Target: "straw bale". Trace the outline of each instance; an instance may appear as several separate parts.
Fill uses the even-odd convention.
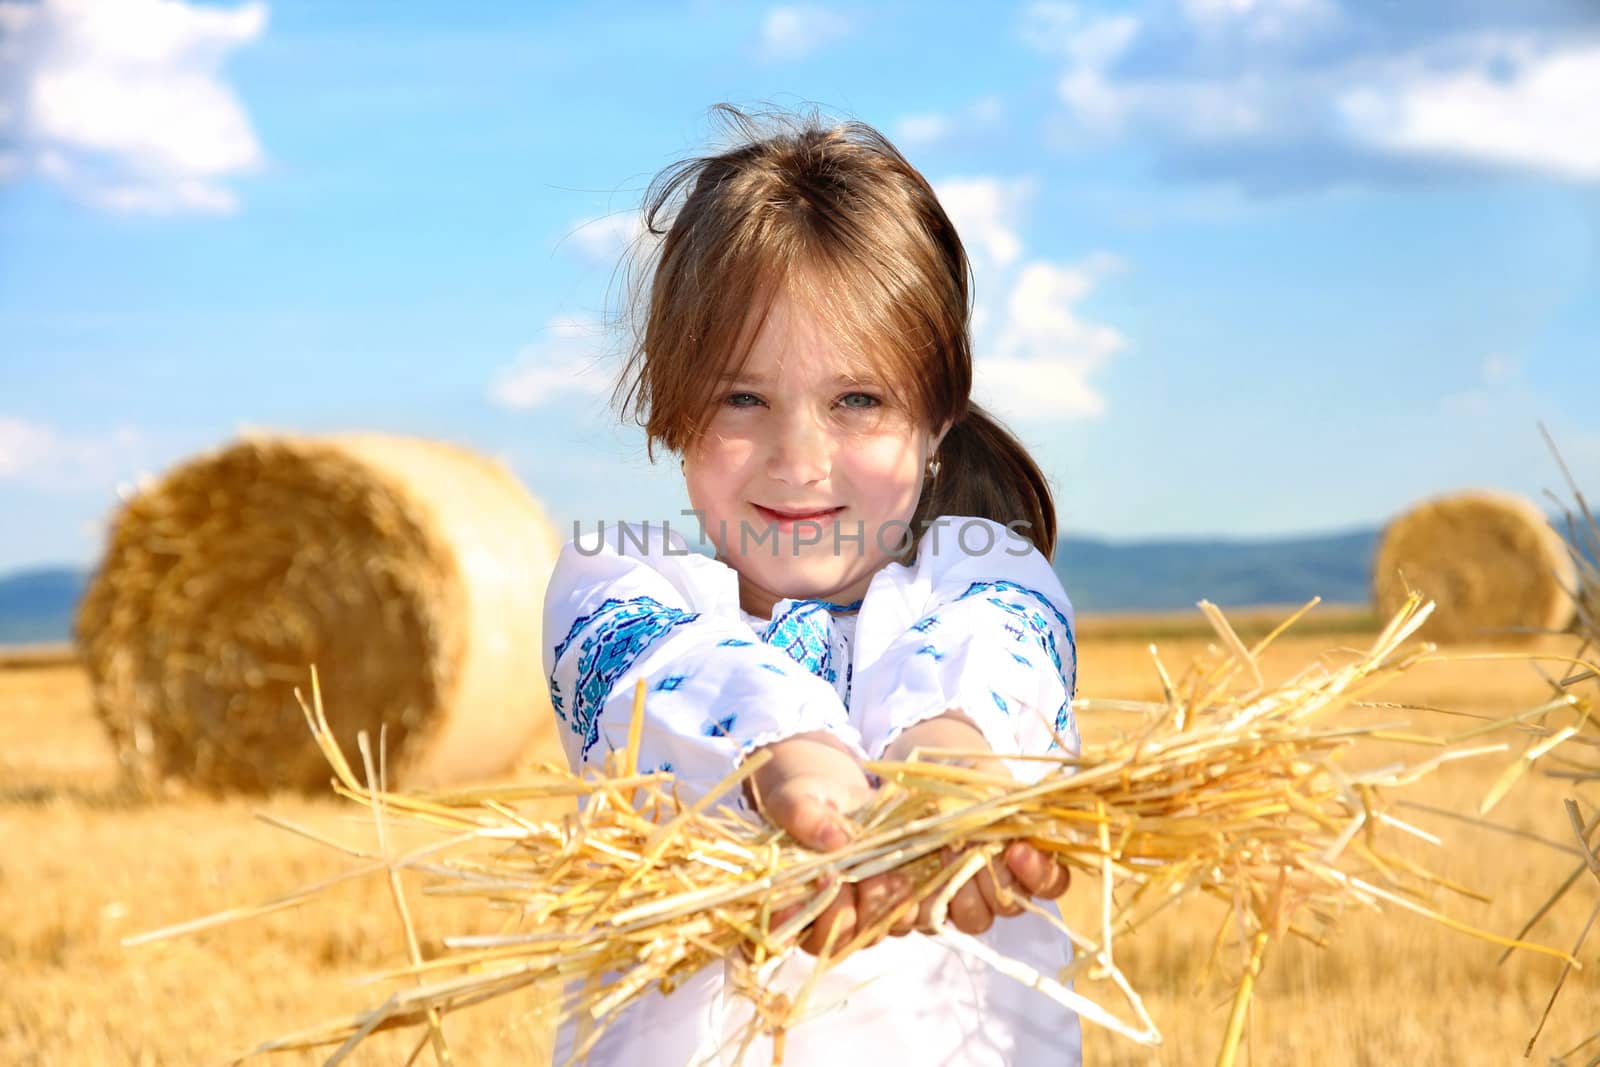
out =
[[[560,542],[541,508],[505,468],[468,450],[430,440],[370,434],[321,437],[256,435],[187,461],[126,502],[115,518],[104,557],[80,605],[75,630],[101,717],[126,769],[145,786],[167,777],[215,791],[326,788],[328,765],[307,734],[293,694],[315,663],[341,695],[334,734],[342,745],[386,725],[391,780],[425,786],[468,781],[501,772],[536,740],[541,752],[559,752],[539,653],[542,597]]]
[[[1414,590],[1438,607],[1422,635],[1437,642],[1498,638],[1539,631],[1565,631],[1572,622],[1574,610],[1571,594],[1576,578],[1575,565],[1561,538],[1537,507],[1522,497],[1491,491],[1470,491],[1428,500],[1397,518],[1383,532],[1375,558],[1373,584],[1377,612],[1381,617],[1394,613]]]

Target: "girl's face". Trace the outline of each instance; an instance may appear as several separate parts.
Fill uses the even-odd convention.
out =
[[[881,381],[849,374],[854,363],[805,305],[780,292],[741,372],[717,384],[718,402],[705,433],[686,451],[684,469],[689,498],[720,558],[739,573],[742,607],[758,617],[768,617],[779,598],[814,598],[849,604],[863,596],[873,575],[921,533],[908,528],[922,490],[925,467],[943,434],[931,434],[908,412],[894,407]]]

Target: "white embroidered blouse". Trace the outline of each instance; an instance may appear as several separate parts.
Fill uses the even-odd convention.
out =
[[[665,525],[623,524],[567,543],[554,568],[544,606],[544,666],[568,759],[576,769],[625,746],[637,679],[648,688],[639,767],[672,771],[688,797],[712,787],[754,748],[800,733],[827,730],[865,758],[878,758],[901,729],[954,708],[971,718],[998,753],[1036,754],[1079,742],[1071,708],[1077,667],[1072,607],[1048,561],[1030,544],[989,519],[947,517],[922,533],[914,566],[889,563],[873,577],[862,600],[849,605],[785,598],[765,620],[741,610],[736,571],[695,551]],[[1022,1067],[1080,1064],[1078,1017],[937,938],[917,934],[886,940],[835,965],[810,993],[808,1019],[787,1033],[784,1062],[795,1067],[879,1064],[888,1059],[927,1064]],[[653,992],[620,1014],[594,1048],[588,1062],[606,1067],[735,1063],[736,1035],[750,1015],[748,1002],[724,991],[722,968],[709,966],[665,998]],[[1046,920],[1028,914],[998,920],[979,940],[1053,978],[1070,959],[1070,946]],[[811,972],[812,958],[796,950],[776,969],[775,987],[798,992]],[[757,1041],[743,1062],[771,1063],[771,1042]],[[1043,772],[1038,762],[1012,762],[1013,773],[1027,781]],[[557,1064],[567,1058],[573,1027],[558,1034]]]

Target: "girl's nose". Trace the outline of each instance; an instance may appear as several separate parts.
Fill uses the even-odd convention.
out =
[[[818,425],[814,417],[808,414],[796,413],[781,421],[770,447],[767,464],[767,475],[775,480],[794,485],[810,484],[826,477],[831,465],[831,440],[824,427]]]

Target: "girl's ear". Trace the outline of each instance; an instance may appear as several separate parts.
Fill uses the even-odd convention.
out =
[[[930,453],[936,453],[943,439],[949,431],[953,424],[953,420],[947,420],[935,433],[931,442],[930,449]]]

